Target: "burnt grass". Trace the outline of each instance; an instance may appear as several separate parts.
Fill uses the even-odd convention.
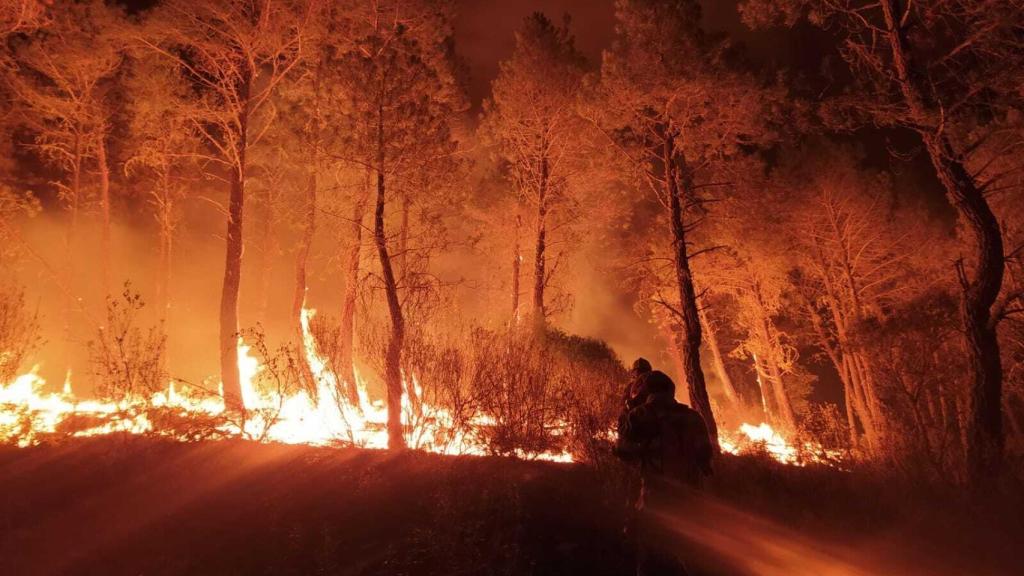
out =
[[[621,468],[530,462],[498,457],[447,457],[412,451],[398,453],[342,448],[322,448],[229,441],[182,443],[146,438],[108,436],[25,448],[0,448],[0,575],[70,574],[125,575],[620,575],[635,574],[635,552],[623,535],[627,512]],[[694,576],[761,575],[981,575],[1024,574],[1018,546],[1024,541],[1024,493],[1018,484],[977,498],[953,489],[899,483],[880,471],[841,472],[827,468],[783,466],[757,456],[719,458],[713,483],[701,495],[684,495],[670,523],[677,529],[679,549]]]

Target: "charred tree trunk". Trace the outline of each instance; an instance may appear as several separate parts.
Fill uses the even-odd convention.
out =
[[[896,80],[906,105],[922,139],[938,178],[945,188],[948,199],[957,212],[959,219],[972,236],[972,273],[964,265],[959,266],[962,287],[961,314],[973,374],[969,408],[967,455],[969,479],[976,485],[996,476],[1001,468],[1005,440],[1002,425],[1002,369],[996,327],[998,319],[992,318],[991,311],[1002,286],[1005,262],[1003,239],[999,225],[982,191],[965,166],[961,155],[956,152],[944,130],[940,112],[926,98],[913,71],[906,45],[905,27],[899,20],[895,0],[881,1]]]
[[[239,132],[236,136],[236,161],[231,173],[226,240],[225,266],[221,297],[219,342],[221,371],[225,406],[230,411],[244,411],[239,369],[237,345],[239,336],[238,307],[243,249],[243,217],[246,169],[247,135],[249,115],[249,105],[248,101],[253,71],[249,71],[238,90],[245,107],[239,112]]]
[[[544,301],[544,294],[547,281],[546,272],[546,248],[549,171],[547,155],[543,153],[540,162],[540,179],[538,189],[538,198],[536,218],[536,228],[533,299],[533,318],[535,331],[539,334],[543,334],[546,328],[546,313]]]
[[[691,402],[695,410],[704,418],[712,445],[718,451],[718,439],[717,426],[712,412],[703,372],[700,363],[700,350],[702,335],[694,285],[689,263],[681,195],[688,192],[692,187],[685,162],[680,159],[674,147],[672,134],[667,134],[664,139],[664,155],[665,181],[669,203],[675,273],[679,295],[681,331],[679,340],[680,354]]]
[[[358,296],[358,287],[362,244],[363,222],[367,199],[370,189],[369,171],[368,169],[366,184],[362,195],[354,205],[351,222],[352,241],[346,260],[346,278],[340,323],[340,346],[339,355],[341,375],[345,395],[352,406],[360,406],[355,374],[354,357],[354,343],[355,315]]]
[[[378,109],[378,142],[376,171],[377,175],[377,192],[374,225],[375,242],[381,266],[386,298],[392,326],[385,358],[385,381],[387,393],[388,415],[387,427],[389,448],[397,449],[406,447],[401,418],[402,414],[402,384],[401,363],[405,332],[404,319],[396,280],[390,258],[385,230],[385,188],[383,126],[383,108]]]
[[[101,272],[102,292],[106,295],[110,293],[111,258],[111,212],[110,189],[110,172],[107,154],[106,133],[106,127],[102,126],[97,133],[97,162],[100,180],[101,233]]]

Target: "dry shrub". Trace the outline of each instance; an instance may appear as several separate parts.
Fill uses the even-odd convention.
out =
[[[0,286],[0,385],[8,383],[18,375],[21,366],[27,357],[41,342],[37,313],[27,308],[23,291],[15,286]]]
[[[107,297],[105,324],[98,329],[95,339],[87,342],[92,373],[97,383],[96,389],[102,397],[120,402],[139,397],[146,397],[164,387],[168,381],[165,363],[166,337],[162,322],[145,328],[139,325],[145,304],[138,293],[132,290],[130,283],[126,282],[119,298]]]
[[[616,415],[619,389],[625,380],[625,371],[612,351],[601,342],[552,331],[542,340],[522,331],[493,331],[473,327],[455,338],[450,331],[443,342],[419,333],[408,341],[404,363],[418,385],[416,397],[411,403],[414,418],[428,418],[418,422],[423,426],[438,425],[421,406],[438,406],[446,412],[448,430],[433,436],[445,438],[466,437],[482,443],[494,454],[533,457],[545,452],[570,452],[579,458],[592,460],[607,446],[608,436]]]
[[[243,431],[243,436],[256,441],[264,441],[273,427],[278,423],[285,399],[303,389],[313,398],[315,392],[309,389],[305,378],[303,378],[299,355],[303,353],[292,344],[283,344],[273,350],[269,347],[262,326],[258,326],[242,331],[243,340],[251,347],[251,351],[260,361],[261,370],[255,375],[253,384],[256,392],[272,401],[255,408],[244,408],[240,414],[234,416],[233,424]]]
[[[618,409],[618,398],[627,374],[621,364],[605,343],[550,330],[544,338],[536,338],[531,332],[516,329],[490,330],[478,327],[449,327],[444,330],[410,326],[405,336],[402,366],[408,403],[403,417],[406,427],[406,440],[411,447],[425,447],[428,443],[435,449],[458,452],[458,446],[483,445],[490,453],[532,458],[546,452],[570,452],[579,459],[593,460],[609,447],[609,437]],[[358,356],[367,361],[367,367],[382,381],[384,352],[390,335],[386,322],[365,321],[360,327]],[[332,330],[322,328],[318,331],[329,344]]]
[[[823,403],[821,404],[808,404],[799,426],[798,439],[815,442],[826,449],[835,450],[850,450],[850,437],[845,417],[835,403]]]

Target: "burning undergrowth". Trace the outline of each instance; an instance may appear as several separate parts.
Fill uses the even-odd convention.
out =
[[[171,378],[165,365],[163,336],[158,327],[137,325],[142,301],[127,288],[122,298],[109,300],[106,322],[89,345],[98,399],[87,399],[75,394],[76,378],[69,371],[61,392],[45,392],[47,384],[38,374],[38,366],[0,386],[0,441],[24,446],[61,438],[123,433],[165,436],[185,441],[233,437],[296,444],[387,448],[387,410],[366,373],[381,372],[372,362],[357,362],[345,371],[333,345],[335,333],[328,320],[316,318],[312,310],[301,310],[302,346],[286,344],[272,349],[260,329],[245,331],[238,340],[237,354],[242,377],[241,410],[227,410],[222,388],[213,383],[189,384]],[[623,379],[622,368],[609,350],[597,343],[556,334],[543,346],[514,332],[495,333],[475,328],[457,340],[443,343],[412,337],[402,365],[402,422],[409,447],[446,454],[496,454],[564,461],[582,457],[607,435],[616,408],[614,391]],[[371,358],[374,342],[371,334],[362,346]],[[580,349],[590,345],[590,357],[582,358]]]
[[[0,386],[0,442],[25,446],[71,438],[120,433],[166,437],[185,442],[234,438],[291,444],[350,446],[379,449],[388,447],[387,408],[372,375],[383,373],[383,363],[347,360],[339,353],[337,325],[307,308],[301,310],[302,346],[287,343],[272,348],[261,328],[247,330],[239,337],[237,351],[242,380],[241,409],[227,409],[222,386],[214,382],[189,384],[170,377],[164,352],[166,339],[159,325],[145,325],[139,318],[144,303],[128,286],[120,298],[108,300],[106,321],[88,344],[97,399],[76,395],[76,377],[69,371],[60,392],[46,392],[48,386],[36,367]],[[411,448],[448,455],[501,455],[568,462],[594,460],[610,450],[625,372],[614,353],[600,341],[550,331],[542,340],[517,330],[495,331],[474,328],[450,333],[445,341],[412,331],[403,357],[401,411],[404,437]],[[841,455],[809,441],[792,444],[769,425],[742,424],[736,432],[722,432],[720,440],[724,452],[764,452],[784,464],[837,463]],[[383,358],[384,339],[367,330],[358,348],[363,358]],[[24,302],[13,302],[9,320],[23,323],[22,340],[32,334],[31,318],[12,315]]]

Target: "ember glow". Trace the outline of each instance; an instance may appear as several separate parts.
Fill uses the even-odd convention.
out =
[[[762,423],[756,426],[744,422],[735,433],[720,433],[719,440],[722,451],[732,454],[741,454],[749,452],[763,451],[780,463],[801,466],[816,464],[835,465],[841,461],[843,456],[839,450],[827,449],[814,442],[805,442],[795,446],[767,423]]]
[[[304,350],[316,381],[316,398],[304,390],[286,396],[257,386],[258,375],[265,369],[247,344],[239,338],[238,359],[242,377],[242,396],[246,416],[221,423],[215,431],[222,437],[239,437],[290,444],[327,445],[349,445],[373,449],[387,449],[387,410],[382,400],[370,400],[365,379],[357,373],[359,404],[352,405],[338,392],[341,388],[318,351],[308,323],[315,311],[303,308]],[[80,399],[74,394],[70,373],[60,393],[43,393],[46,381],[38,375],[39,365],[0,389],[0,440],[24,447],[36,444],[55,434],[85,437],[116,433],[174,435],[153,424],[146,409],[170,409],[183,417],[225,417],[223,394],[209,394],[170,382],[166,389],[145,398],[132,398],[119,402]],[[412,396],[423,396],[414,374],[410,388],[408,378],[404,378],[403,417],[411,447],[435,453],[455,455],[488,455],[486,444],[455,430],[449,411],[418,400],[419,416],[414,418]],[[800,451],[765,423],[755,426],[745,423],[735,433],[721,433],[720,442],[723,450],[734,455],[761,448],[781,463],[803,465],[809,462],[827,462],[829,454],[809,442]],[[567,452],[547,452],[531,455],[520,451],[517,456],[571,463],[574,457]],[[485,415],[476,415],[471,422],[475,429],[493,424]]]
[[[354,406],[345,399],[335,377],[317,351],[308,325],[313,310],[303,309],[304,349],[316,381],[316,399],[303,390],[291,395],[261,389],[257,384],[258,376],[265,368],[240,338],[238,346],[238,358],[242,379],[242,396],[246,417],[228,418],[215,430],[222,437],[238,437],[290,444],[327,445],[349,445],[373,449],[387,449],[387,406],[380,400],[370,400],[365,379],[357,373],[359,404]],[[46,383],[35,367],[0,389],[0,440],[24,447],[41,442],[49,435],[66,433],[74,438],[117,433],[169,435],[150,420],[147,409],[168,409],[186,417],[227,417],[222,394],[208,394],[170,382],[167,388],[146,398],[130,398],[120,402],[80,399],[74,394],[70,374],[61,393],[44,393]],[[454,455],[486,455],[488,451],[483,443],[453,430],[452,418],[447,410],[418,400],[415,418],[412,397],[422,397],[422,391],[414,376],[404,379],[403,419],[411,447],[431,452]],[[539,454],[518,453],[519,457],[565,462],[574,460],[569,453],[544,452]],[[478,415],[471,420],[473,427],[487,426],[491,423],[485,415]]]

